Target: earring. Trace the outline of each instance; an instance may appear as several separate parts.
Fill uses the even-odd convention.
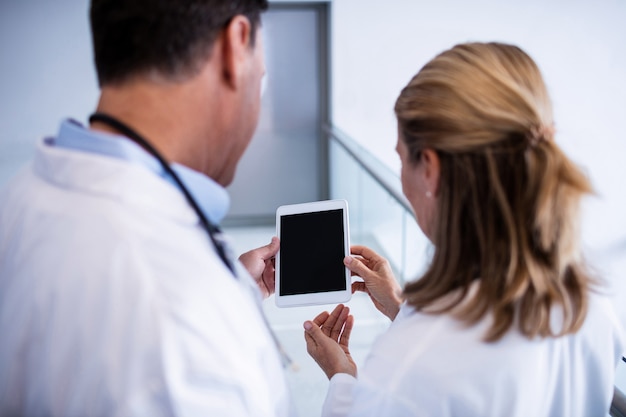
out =
[[[432,195],[431,191],[427,191],[426,193],[426,197],[430,199],[431,197],[432,199]]]

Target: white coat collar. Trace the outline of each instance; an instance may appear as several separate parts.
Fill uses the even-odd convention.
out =
[[[108,133],[87,129],[75,120],[69,119],[62,122],[57,138],[45,140],[57,147],[92,153],[111,157],[142,165],[178,188],[175,181],[154,157],[133,141],[122,135]],[[230,202],[228,194],[222,186],[207,176],[177,163],[172,163],[171,167],[179,177],[193,197],[206,217],[214,224],[219,224],[227,213]]]
[[[126,205],[144,209],[151,213],[158,214],[188,224],[198,224],[198,218],[180,191],[168,182],[157,176],[146,167],[140,164],[135,164],[119,159],[92,153],[54,147],[41,140],[37,146],[33,166],[35,174],[45,181],[72,192],[84,193],[117,201]]]

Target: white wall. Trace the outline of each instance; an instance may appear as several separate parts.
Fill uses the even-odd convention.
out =
[[[626,231],[626,134],[622,124],[626,119],[626,3],[622,0],[578,1],[564,0],[475,0],[470,2],[463,0],[385,0],[334,0],[332,4],[332,115],[333,123],[369,149],[395,170],[399,170],[399,160],[395,153],[396,129],[392,106],[401,89],[424,64],[438,53],[458,43],[470,41],[501,41],[517,44],[534,58],[543,72],[553,100],[558,141],[572,159],[584,167],[591,177],[599,196],[585,202],[583,236],[592,261],[611,282],[620,314],[626,322]]]
[[[11,176],[31,157],[36,141],[42,137],[56,133],[61,119],[70,116],[84,122],[89,112],[95,108],[98,91],[93,64],[87,14],[88,0],[0,0],[0,187]]]

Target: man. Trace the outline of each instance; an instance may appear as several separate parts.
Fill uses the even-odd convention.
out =
[[[274,285],[271,260],[278,248],[277,241],[241,256],[247,271],[230,257],[216,226],[229,208],[225,187],[232,181],[235,169],[255,130],[259,113],[261,80],[264,74],[263,45],[260,29],[260,13],[268,7],[266,0],[92,0],[90,15],[97,73],[102,91],[97,108],[88,128],[73,121],[63,121],[58,136],[40,142],[33,162],[0,193],[0,415],[119,416],[284,416],[290,414],[288,395],[275,343],[259,309],[260,292],[269,296]]]

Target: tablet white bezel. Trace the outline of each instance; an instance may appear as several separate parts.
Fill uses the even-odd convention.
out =
[[[275,302],[278,307],[288,307],[312,305],[343,303],[349,301],[351,297],[351,275],[350,270],[344,267],[346,286],[346,290],[292,295],[280,295],[280,261],[281,251],[279,250],[276,256],[275,268],[276,272],[275,287]],[[341,209],[344,228],[344,256],[348,256],[350,253],[348,204],[346,200],[327,200],[308,203],[281,206],[277,209],[276,216],[276,232],[278,237],[281,238],[281,216],[306,213],[326,211]]]

